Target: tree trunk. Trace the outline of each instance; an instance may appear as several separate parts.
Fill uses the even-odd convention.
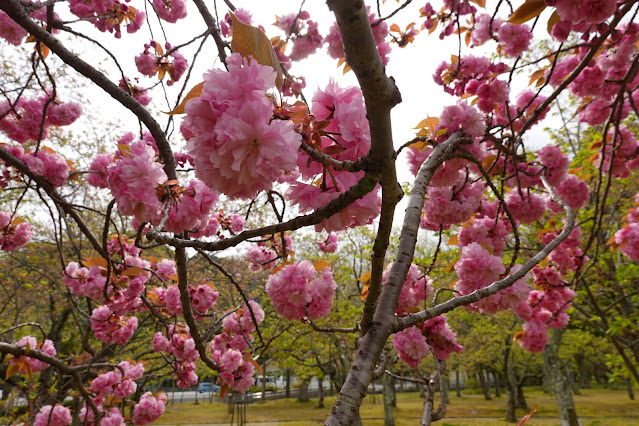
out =
[[[586,389],[590,389],[590,384],[591,376],[590,372],[586,366],[584,354],[578,353],[574,355],[577,367],[578,379],[579,387]]]
[[[553,329],[550,333],[550,339],[544,351],[544,360],[551,383],[551,388],[555,398],[559,411],[561,426],[579,426],[580,423],[576,411],[568,381],[561,371],[558,352],[562,336],[565,330],[561,329]]]
[[[626,387],[629,399],[631,400],[635,400],[635,397],[633,389],[633,381],[632,377],[628,376],[627,378],[626,376]]]
[[[458,367],[455,371],[455,377],[456,395],[457,397],[461,397],[460,380],[460,374],[459,369]]]
[[[504,353],[504,358],[503,362],[504,366],[504,370],[505,384],[507,392],[506,405],[506,421],[512,423],[517,422],[516,411],[517,389],[517,383],[513,361],[511,358],[511,340],[510,337],[506,339]]]
[[[391,402],[392,407],[397,407],[396,386],[395,388],[396,382],[395,378],[391,378],[390,384]]]
[[[291,396],[291,371],[288,369],[287,368],[285,378],[286,376],[285,392],[285,396],[286,398],[290,398]]]
[[[446,403],[446,404],[450,403],[449,392],[449,378],[450,377],[441,375],[443,376],[439,379],[443,382],[441,388],[444,395],[444,399]]]
[[[310,379],[306,378],[304,379],[303,379],[300,385],[299,392],[297,400],[301,402],[308,402],[310,399],[308,390]]]
[[[500,379],[499,375],[494,371],[491,372],[494,381],[495,393],[495,397],[499,397],[501,396]]]
[[[478,372],[479,381],[481,388],[482,388],[485,400],[490,400],[492,399],[491,395],[491,391],[489,381],[489,377],[488,375],[484,376],[484,369],[479,367]]]
[[[527,402],[526,402],[523,390],[523,387],[521,383],[518,383],[517,387],[516,400],[516,408],[525,409],[523,410],[528,410]]]
[[[386,374],[384,374],[382,378],[383,390],[384,421],[384,426],[395,426],[394,416],[392,408],[393,406],[393,387],[391,381],[392,381],[391,377]]]
[[[319,377],[317,378],[318,384],[318,403],[317,408],[324,408],[324,396],[323,379]]]
[[[569,367],[566,372],[566,377],[570,386],[571,389],[574,395],[582,395],[580,391],[576,382],[574,373],[571,367]]]
[[[262,372],[263,370],[261,387],[262,389],[262,400],[265,401],[266,399],[266,394],[267,388],[266,390],[267,385],[266,366],[266,362],[265,360],[262,364]]]

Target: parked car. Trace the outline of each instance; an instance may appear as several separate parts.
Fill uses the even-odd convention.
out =
[[[220,389],[220,386],[216,384],[209,382],[203,382],[199,384],[198,389],[198,393],[211,392],[215,393],[216,392]]]

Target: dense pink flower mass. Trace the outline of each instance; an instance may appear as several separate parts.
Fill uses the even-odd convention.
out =
[[[338,236],[335,232],[331,232],[326,239],[319,242],[318,244],[319,248],[322,252],[329,253],[333,253],[337,250],[338,246]]]
[[[395,313],[400,316],[404,316],[408,314],[419,310],[419,305],[428,298],[432,290],[432,280],[420,272],[419,268],[415,264],[411,264],[408,271],[407,275],[402,287]],[[394,263],[390,263],[382,275],[382,284],[385,284],[393,264]]]
[[[510,57],[517,57],[527,50],[533,37],[531,29],[526,25],[518,25],[506,23],[499,30],[498,37],[500,46],[504,55]]]
[[[18,46],[24,41],[28,34],[26,30],[25,30],[8,16],[4,11],[0,11],[0,37],[3,38],[13,45]]]
[[[536,221],[541,218],[545,212],[545,203],[543,198],[531,192],[522,191],[522,194],[516,189],[507,194],[504,198],[508,209],[514,219],[524,224],[531,223]]]
[[[621,252],[632,260],[639,261],[639,223],[631,223],[617,231],[614,236],[615,238],[615,243],[618,245]]]
[[[187,101],[186,108],[187,116],[182,124],[183,132],[188,140],[187,148],[195,164],[196,176],[208,186],[232,198],[253,198],[259,191],[269,189],[284,170],[294,170],[298,155],[297,150],[301,143],[301,136],[294,131],[292,121],[272,120],[272,103],[266,96],[266,91],[275,86],[275,74],[272,68],[244,59],[238,54],[232,54],[228,59],[229,72],[214,69],[206,73],[202,96]]]
[[[537,154],[539,161],[545,168],[545,175],[548,181],[552,185],[558,185],[564,177],[569,167],[570,162],[562,151],[557,147],[548,145],[539,150]]]
[[[138,317],[123,317],[116,315],[106,306],[100,306],[94,310],[91,316],[91,327],[94,332],[96,338],[106,343],[113,343],[121,345],[125,344],[131,337],[137,328],[138,324]]]
[[[70,424],[72,420],[70,409],[62,405],[56,405],[52,407],[51,405],[45,405],[40,408],[34,420],[33,426],[66,426]]]
[[[135,63],[139,72],[145,76],[152,77],[158,74],[161,81],[166,73],[170,78],[167,84],[172,85],[180,79],[188,67],[186,59],[176,49],[169,54],[165,54],[164,50],[156,41],[152,41],[144,46],[144,51],[139,55],[135,57]],[[166,52],[172,51],[170,43],[165,43]]]
[[[183,191],[181,197],[173,204],[169,214],[169,219],[165,226],[165,230],[175,233],[180,233],[186,230],[193,230],[202,227],[208,219],[209,214],[218,200],[218,195],[210,189],[202,182],[197,180],[192,180],[189,184]]]
[[[155,189],[168,179],[160,163],[156,162],[156,152],[142,140],[128,146],[129,149],[121,150],[119,157],[115,162],[108,166],[108,172],[107,183],[117,203],[121,214],[135,216],[138,222],[150,222],[156,220],[161,212],[163,205],[159,199]]]
[[[589,188],[587,183],[576,176],[572,174],[567,174],[561,182],[556,188],[556,193],[567,205],[573,209],[579,209],[588,201],[590,193]]]
[[[307,261],[300,262],[288,265],[269,277],[265,289],[274,306],[275,310],[284,318],[301,320],[307,316],[305,308],[311,318],[319,318],[329,314],[333,301],[333,294],[336,287],[330,268],[325,268],[318,273],[313,265]]]
[[[32,236],[32,229],[30,224],[19,219],[13,218],[11,213],[0,211],[0,249],[6,251],[13,251],[27,244],[30,240]]]
[[[186,3],[184,0],[153,0],[153,5],[156,11],[160,17],[168,22],[174,23],[178,20],[183,18],[187,16]]]
[[[615,12],[617,5],[617,0],[558,0],[553,2],[556,8],[558,14],[561,19],[567,21],[577,24],[584,21],[589,24],[597,24],[606,20]]]
[[[167,395],[165,393],[161,393],[158,395],[154,395],[150,392],[147,392],[141,396],[139,401],[134,407],[132,419],[134,424],[139,425],[145,425],[156,421],[164,412],[168,399]]]
[[[479,181],[474,183],[467,183],[450,187],[429,187],[427,193],[427,199],[423,207],[424,215],[421,226],[430,229],[439,229],[440,224],[445,227],[467,221],[475,211],[480,208],[481,198],[485,185]]]
[[[41,344],[38,343],[36,338],[30,336],[26,336],[15,343],[16,346],[24,348],[37,349],[46,354],[52,357],[55,357],[57,353],[54,344],[51,340],[47,339]],[[9,364],[14,364],[19,360],[26,360],[30,373],[26,368],[24,364],[20,365],[19,374],[29,374],[35,372],[41,371],[49,367],[48,363],[27,356],[23,356],[16,359],[12,359]]]
[[[66,183],[70,173],[70,168],[66,160],[61,156],[47,149],[43,149],[37,152],[26,154],[22,159],[29,168],[31,172],[44,178],[55,187],[60,187]]]
[[[346,172],[332,172],[339,189],[335,188],[331,179],[328,187],[324,189],[315,185],[297,181],[292,183],[286,193],[287,198],[294,204],[298,205],[301,213],[310,212],[324,206],[357,183],[358,179],[364,176],[363,172],[354,173]],[[379,184],[374,190],[357,200],[341,211],[331,216],[315,226],[317,233],[323,229],[329,232],[342,230],[353,227],[372,223],[373,219],[379,215],[381,204],[381,198],[379,194]]]
[[[413,326],[395,334],[393,338],[393,347],[398,351],[398,355],[400,359],[413,368],[417,369],[420,361],[428,356],[430,352],[430,348],[421,330],[418,326]]]

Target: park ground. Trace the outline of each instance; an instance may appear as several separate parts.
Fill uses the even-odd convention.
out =
[[[582,396],[574,396],[578,415],[582,418],[583,426],[624,426],[639,425],[639,400],[631,401],[624,390],[585,389]],[[325,401],[325,408],[316,408],[318,401],[300,402],[290,398],[256,403],[247,406],[246,417],[248,425],[270,426],[275,425],[297,426],[323,424],[336,397],[327,397]],[[440,426],[453,425],[508,425],[504,420],[505,396],[495,398],[485,402],[483,395],[466,393],[459,397],[452,393],[445,420],[435,423]],[[214,425],[230,424],[231,418],[226,404],[215,402],[205,402],[198,405],[191,403],[171,404],[157,423],[163,425]],[[536,412],[526,425],[559,425],[558,415],[553,397],[538,390],[525,389],[525,394],[530,407],[537,404]],[[396,426],[405,426],[418,424],[423,402],[417,393],[397,393],[397,406],[394,410]],[[369,395],[365,399],[360,410],[363,426],[382,426],[384,416],[381,395]],[[531,411],[517,410],[518,419]]]

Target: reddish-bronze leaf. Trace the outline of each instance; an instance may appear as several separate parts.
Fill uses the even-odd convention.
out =
[[[185,114],[185,105],[187,101],[191,99],[196,98],[202,95],[202,93],[204,82],[201,82],[192,88],[189,92],[177,107],[173,110],[169,112],[165,112],[165,114],[172,115],[181,114]]]
[[[238,20],[232,12],[230,12],[233,24],[233,35],[231,43],[231,49],[245,57],[253,57],[259,64],[270,66],[277,72],[276,84],[279,89],[283,83],[283,75],[280,64],[271,42],[265,34],[260,29],[244,23]]]
[[[526,0],[523,5],[516,9],[507,21],[508,22],[514,24],[522,24],[540,15],[542,11],[546,8],[545,0]]]

